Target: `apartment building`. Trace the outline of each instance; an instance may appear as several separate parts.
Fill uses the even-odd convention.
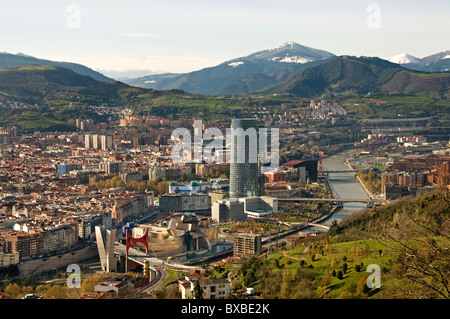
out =
[[[228,278],[213,279],[202,277],[198,270],[193,270],[189,275],[178,281],[178,286],[182,296],[182,299],[188,299],[193,298],[194,285],[198,281],[202,295],[203,299],[213,299],[226,298],[230,296],[230,288],[231,284]]]
[[[77,236],[75,227],[68,225],[63,225],[47,230],[39,231],[31,233],[19,232],[14,232],[2,234],[2,238],[4,243],[4,249],[6,253],[19,253],[20,258],[54,254],[71,248],[75,245]]]
[[[239,233],[234,238],[233,252],[233,256],[237,257],[253,255],[259,255],[261,252],[261,246],[262,248],[261,242],[262,236],[258,234],[248,233]]]
[[[214,299],[225,298],[230,296],[230,282],[227,278],[213,279],[200,279],[199,282],[202,293],[203,299]]]
[[[1,245],[0,247],[0,268],[4,267],[5,268],[10,266],[15,265],[19,263],[19,253],[5,253],[1,251],[2,249]]]
[[[31,234],[27,234],[23,232],[14,232],[10,233],[4,234],[2,236],[5,244],[5,253],[19,253],[20,258],[41,255],[45,253],[44,248],[44,242],[42,233],[36,232]]]

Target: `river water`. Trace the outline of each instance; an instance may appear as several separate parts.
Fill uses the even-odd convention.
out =
[[[329,183],[334,193],[336,198],[365,199],[369,198],[367,194],[356,178],[354,173],[329,173]],[[359,150],[354,150],[349,150],[327,157],[323,159],[323,165],[328,171],[337,170],[348,170],[349,168],[346,164],[345,159],[359,153]],[[344,207],[339,210],[321,224],[330,225],[334,220],[339,221],[367,207],[365,203],[344,203]]]
[[[368,199],[369,197],[357,180],[354,173],[329,173],[329,184],[333,191],[336,198],[349,199]],[[327,157],[323,159],[323,165],[328,171],[339,170],[347,170],[351,169],[346,165],[346,159],[354,155],[359,153],[360,150],[352,149]],[[334,214],[324,221],[320,223],[329,227],[335,219],[338,223],[343,219],[352,215],[368,207],[365,203],[350,203],[344,203],[344,207],[337,210]],[[291,234],[287,236],[283,236],[282,241],[287,237],[292,237],[303,236],[309,233],[322,233],[326,231],[324,228],[315,226],[310,226],[297,233]],[[268,245],[274,245],[272,243]]]

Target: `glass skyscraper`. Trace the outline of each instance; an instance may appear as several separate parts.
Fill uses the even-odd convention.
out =
[[[231,149],[230,162],[230,198],[239,198],[253,196],[261,196],[262,192],[258,151],[258,122],[254,119],[233,119],[231,125],[231,136],[230,145]]]

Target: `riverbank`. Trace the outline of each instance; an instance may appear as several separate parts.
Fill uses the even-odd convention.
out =
[[[374,194],[370,191],[369,190],[365,184],[358,175],[356,172],[355,176],[360,185],[366,193],[368,196],[368,197],[372,199],[375,198]],[[357,169],[350,163],[349,162],[347,158],[345,162],[348,167],[352,170]]]
[[[330,178],[325,180],[324,182],[333,199],[345,198],[366,199],[374,196],[371,193],[357,175],[355,176],[351,173],[344,175],[338,172],[337,179]],[[329,227],[334,221],[338,222],[343,219],[361,210],[366,208],[366,204],[353,203],[346,203],[342,209],[335,205],[326,213],[307,221],[295,223],[288,223],[296,226],[291,229],[286,230],[277,234],[280,238],[290,234],[309,228],[319,230],[317,226],[311,226],[310,223],[323,225]],[[347,149],[339,153],[327,157],[324,161],[324,167],[328,170],[338,170],[354,169],[348,161],[348,159],[356,154],[360,150],[352,149]],[[263,244],[269,241],[264,238]],[[322,227],[320,231],[324,231]]]
[[[332,191],[333,198],[337,199],[342,198],[364,199],[368,199],[370,195],[365,191],[363,185],[358,180],[353,173],[330,173],[328,182]],[[344,151],[327,157],[323,161],[323,166],[330,171],[344,171],[352,167],[349,165],[348,160],[360,152],[358,149],[348,149]],[[341,208],[335,211],[331,218],[328,218],[320,222],[324,225],[329,226],[336,220],[337,222],[354,214],[366,208],[367,205],[360,203],[345,203],[343,208]]]
[[[369,198],[373,199],[377,197],[376,196],[368,190],[368,189],[365,184],[357,174],[356,177],[361,186],[367,194],[369,197]]]

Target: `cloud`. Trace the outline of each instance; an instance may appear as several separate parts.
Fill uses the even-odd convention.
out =
[[[117,34],[120,36],[130,37],[145,38],[157,38],[158,36],[153,34],[143,33],[138,33],[126,32],[122,32]]]

